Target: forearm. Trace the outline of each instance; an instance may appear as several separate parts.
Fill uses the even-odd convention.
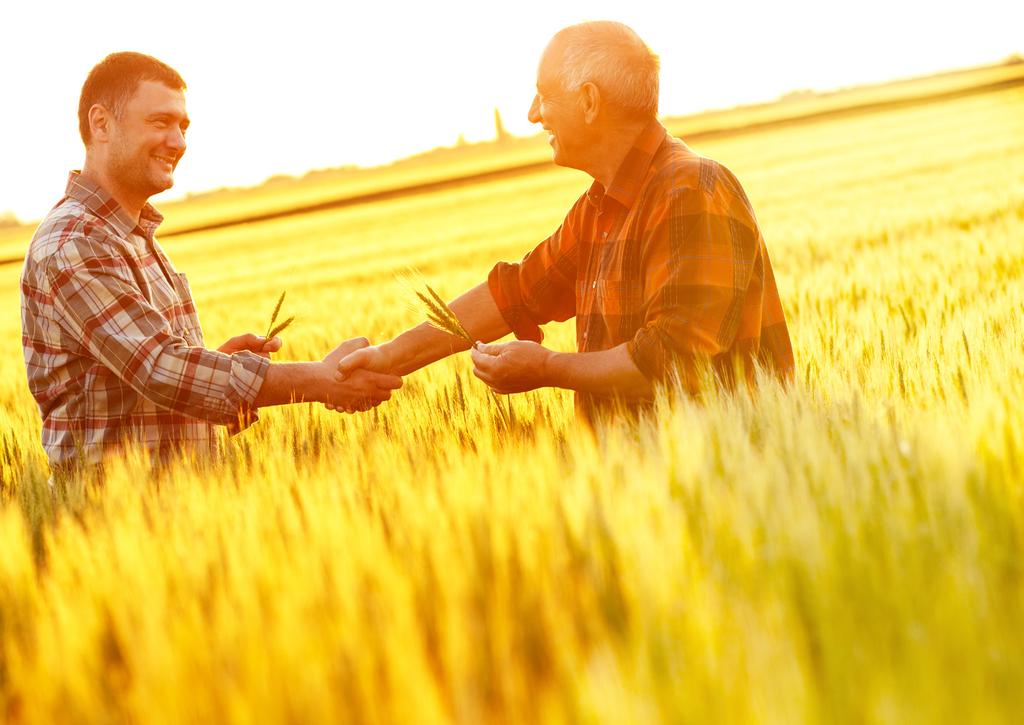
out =
[[[351,353],[367,347],[368,341],[364,338],[356,338],[342,343],[319,362],[278,363],[269,365],[263,385],[256,395],[254,403],[256,407],[302,402],[318,402],[348,411],[368,409],[391,397],[391,392],[402,385],[401,379],[393,375],[358,369],[346,377],[338,373],[339,362]]]
[[[470,345],[467,341],[437,329],[428,323],[424,323],[403,333],[391,341],[380,346],[381,350],[391,362],[393,373],[400,375],[406,375],[449,355],[469,349]],[[486,282],[471,289],[450,303],[450,307],[474,340],[489,342],[500,338],[511,332],[495,303]]]
[[[263,383],[254,401],[254,407],[263,407],[301,402],[324,402],[315,391],[320,391],[333,380],[333,370],[327,371],[322,362],[296,362],[294,363],[274,363],[270,365]],[[327,373],[331,373],[330,380]]]
[[[628,399],[653,399],[653,387],[648,379],[637,367],[628,352],[626,343],[609,350],[596,352],[572,353],[551,352],[545,363],[544,377],[547,385],[596,395],[617,396]]]

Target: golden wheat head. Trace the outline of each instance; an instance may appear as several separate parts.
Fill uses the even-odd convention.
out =
[[[464,327],[458,317],[430,285],[426,285],[427,294],[417,291],[416,294],[427,310],[428,322],[434,327],[466,341],[470,346],[474,346],[475,340]]]
[[[267,333],[264,337],[264,342],[261,348],[271,339],[291,325],[294,321],[294,316],[288,318],[279,324],[275,325],[287,292],[283,290],[273,310],[268,327]]]

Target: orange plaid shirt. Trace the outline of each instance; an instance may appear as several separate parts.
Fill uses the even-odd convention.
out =
[[[498,263],[489,274],[489,288],[504,318],[517,338],[542,341],[541,324],[575,317],[579,352],[607,350],[624,343],[637,368],[652,381],[666,381],[675,370],[689,390],[697,390],[699,364],[709,362],[721,379],[731,383],[734,361],[738,360],[751,380],[755,361],[784,378],[790,376],[794,365],[791,344],[768,253],[751,205],[736,177],[721,164],[697,154],[681,141],[672,137],[658,121],[652,120],[629,151],[608,189],[596,182],[577,200],[559,228],[518,263]],[[588,419],[613,398],[577,393],[577,408]]]

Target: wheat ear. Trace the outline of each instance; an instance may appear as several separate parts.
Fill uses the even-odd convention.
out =
[[[434,327],[466,341],[471,346],[475,346],[475,341],[462,324],[458,317],[432,287],[426,284],[427,294],[417,291],[416,294],[428,311],[428,322]]]
[[[288,327],[294,322],[295,318],[293,315],[280,323],[269,331],[267,336],[267,340],[271,339],[280,333]]]
[[[268,341],[292,324],[295,318],[291,316],[275,327],[275,323],[277,319],[287,292],[283,290],[273,310],[268,326],[268,330],[260,349],[262,350]]]

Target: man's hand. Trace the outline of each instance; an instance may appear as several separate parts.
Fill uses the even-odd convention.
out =
[[[324,373],[329,383],[323,402],[328,409],[349,412],[366,411],[391,398],[391,391],[401,387],[402,381],[400,377],[388,373],[386,369],[378,370],[353,367],[349,375],[342,375],[339,371],[339,364],[344,360],[366,350],[375,350],[379,348],[370,348],[367,338],[356,338],[341,344],[325,357],[322,363],[325,367]]]
[[[365,346],[350,353],[341,359],[337,367],[338,379],[342,380],[357,370],[361,369],[375,372],[390,373],[393,368],[393,362],[381,346]]]
[[[242,335],[231,338],[216,349],[220,352],[230,354],[247,350],[253,352],[262,357],[270,359],[272,353],[276,352],[283,346],[280,337],[275,337],[268,339],[252,333]]]
[[[378,346],[371,346],[367,344],[350,350],[335,365],[334,378],[337,383],[341,383],[358,380],[364,372],[391,374],[393,366],[384,351]],[[355,411],[344,406],[326,403],[325,407],[330,410],[342,410],[350,413]],[[338,350],[354,341],[350,341],[337,349]],[[357,340],[366,342],[366,338],[357,338]]]
[[[534,342],[521,340],[500,344],[485,344],[477,343],[471,351],[475,375],[498,393],[506,394],[524,392],[549,385],[548,365],[554,352]]]
[[[358,337],[341,343],[324,358],[322,362],[337,369],[338,365],[343,359],[353,356],[357,351],[369,349],[369,340],[365,337]]]

